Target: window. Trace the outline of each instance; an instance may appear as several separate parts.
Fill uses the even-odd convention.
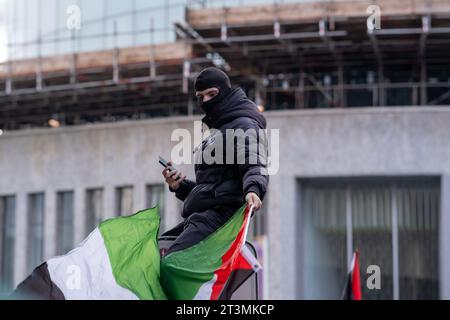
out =
[[[30,272],[36,267],[43,262],[44,254],[44,193],[37,193],[35,194],[30,194],[28,198],[28,248],[27,252],[28,256],[28,271]]]
[[[103,218],[103,190],[99,188],[97,189],[91,189],[86,191],[86,217],[85,231],[86,237],[90,233],[102,222]]]
[[[372,179],[318,179],[302,180],[301,207],[302,212],[303,250],[301,262],[303,269],[301,289],[304,297],[308,299],[340,299],[353,250],[359,249],[363,299],[439,299],[438,224],[440,195],[439,178]],[[368,276],[366,272],[368,265],[376,265],[380,267],[381,275],[381,290],[369,290],[365,284]]]
[[[117,216],[129,215],[133,213],[133,187],[129,186],[125,187],[118,187],[116,190],[116,208]]]
[[[147,185],[146,192],[146,207],[149,208],[159,205],[160,211],[161,222],[160,223],[160,233],[161,233],[166,229],[165,220],[165,210],[164,191],[165,189],[163,184],[155,184],[153,185]]]
[[[399,279],[399,299],[439,299],[439,267],[438,269],[439,235],[438,231],[439,227],[440,189],[436,183],[432,183],[422,184],[416,183],[409,186],[399,185],[397,191],[398,249]]]
[[[16,201],[14,196],[5,196],[0,198],[0,292],[10,292],[13,288],[14,264],[15,228],[15,211]]]
[[[74,225],[73,221],[74,211],[74,195],[72,191],[68,191],[66,192],[58,192],[57,195],[57,254],[61,255],[66,253],[73,249],[74,243]]]

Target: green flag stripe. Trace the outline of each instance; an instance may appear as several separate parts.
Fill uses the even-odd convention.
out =
[[[99,225],[99,229],[102,235],[108,254],[115,279],[118,284],[123,287],[130,290],[141,299],[167,299],[160,282],[160,257],[157,239],[159,228],[160,219],[159,212],[159,206],[154,207],[140,211],[133,215],[115,218],[107,220]]]
[[[170,254],[163,258],[161,262],[161,280],[168,296],[172,299],[193,299],[202,285],[212,279],[216,270],[221,266],[222,257],[234,241],[242,226],[246,205],[244,204],[226,223],[215,232],[202,241],[184,250],[177,251]]]

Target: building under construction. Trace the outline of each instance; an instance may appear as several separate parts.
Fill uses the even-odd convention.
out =
[[[95,51],[79,50],[73,45],[62,54],[48,55],[44,49],[58,42],[77,43],[83,40],[83,33],[71,30],[66,37],[38,37],[25,43],[8,42],[9,58],[0,65],[0,191],[1,276],[7,289],[16,284],[38,263],[70,248],[85,237],[98,220],[139,210],[156,202],[164,202],[163,230],[178,222],[180,204],[163,185],[157,155],[169,157],[171,131],[181,127],[191,130],[198,113],[192,83],[201,68],[214,65],[227,70],[233,84],[241,86],[265,111],[270,129],[280,129],[280,170],[271,180],[263,213],[255,219],[254,236],[260,244],[264,269],[264,298],[339,298],[353,250],[359,247],[364,281],[368,265],[377,265],[381,268],[382,289],[363,288],[363,297],[370,299],[450,299],[450,55],[450,2],[446,0],[365,0],[247,3],[243,0],[229,7],[214,1],[192,1],[182,4],[184,18],[170,23],[170,42],[159,40],[160,29],[144,10],[140,13],[148,23],[141,30],[121,31],[119,19],[137,14],[137,9],[107,17],[108,26],[89,36],[94,41],[107,38],[110,45]],[[134,31],[147,39],[141,43],[125,47],[120,42],[124,35],[133,36]],[[22,46],[32,46],[36,55],[19,59],[14,57]],[[157,15],[169,9],[167,5],[150,11]],[[181,169],[192,175],[192,166],[179,165]]]
[[[39,126],[48,126],[48,120],[55,117],[65,125],[177,115],[190,115],[196,112],[192,90],[192,83],[198,71],[205,66],[215,64],[225,68],[231,75],[235,83],[244,87],[249,95],[268,110],[283,109],[424,105],[444,105],[449,103],[449,64],[450,4],[444,0],[408,0],[395,2],[387,1],[326,1],[219,8],[186,8],[185,21],[174,23],[173,31],[176,37],[175,42],[123,48],[119,48],[121,35],[117,30],[111,35],[114,45],[112,49],[92,52],[74,52],[56,56],[43,56],[22,60],[11,60],[1,64],[0,81],[0,128],[8,130]],[[41,40],[35,43],[38,53],[43,51],[38,48],[58,39],[51,39],[45,43]],[[154,31],[150,28],[148,32],[150,43]],[[373,11],[367,10],[371,5],[378,6]],[[373,29],[370,25],[372,13],[374,22]]]

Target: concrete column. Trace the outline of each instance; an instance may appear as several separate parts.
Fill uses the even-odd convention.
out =
[[[27,236],[28,232],[27,223],[27,196],[25,192],[17,192],[16,197],[15,235],[14,274],[14,286],[23,281],[26,275],[27,269],[27,262],[28,258],[27,253]]]
[[[115,217],[117,213],[116,211],[116,207],[115,202],[116,201],[115,196],[115,187],[112,185],[105,185],[103,193],[103,207],[104,211],[103,216],[103,220],[105,220],[109,218]]]
[[[450,299],[450,175],[443,175],[441,182],[441,205],[440,218],[439,231],[440,237],[439,246],[440,250],[439,254],[440,268],[440,298],[446,300]]]
[[[57,238],[56,238],[58,230],[57,229],[57,214],[58,216],[57,207],[57,200],[56,191],[52,189],[46,189],[44,196],[44,261],[56,255],[56,244]]]
[[[133,185],[133,213],[142,210],[146,208],[146,185],[144,182],[140,182]]]
[[[263,254],[268,254],[270,280],[268,294],[268,299],[295,299],[297,290],[296,286],[297,280],[297,272],[298,268],[295,263],[297,254],[297,247],[302,244],[298,242],[296,230],[296,181],[295,177],[278,174],[270,177],[268,193],[269,198],[268,203],[268,222],[269,252]]]
[[[84,187],[77,187],[74,191],[74,222],[73,220],[74,226],[74,246],[78,245],[82,241],[83,241],[89,230],[85,230],[86,222],[86,199],[85,201],[86,192]]]
[[[165,184],[164,200],[165,202],[165,225],[161,226],[162,230],[168,230],[172,228],[181,221],[182,221],[181,214],[182,202],[174,196],[176,194],[169,191],[167,184]]]

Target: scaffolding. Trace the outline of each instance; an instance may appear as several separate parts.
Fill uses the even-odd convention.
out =
[[[296,3],[278,3],[254,6],[216,7],[217,2],[201,1],[189,2],[185,10],[185,20],[173,24],[174,42],[156,44],[151,40],[155,30],[150,22],[148,45],[125,48],[114,46],[110,49],[93,52],[75,52],[64,55],[23,60],[10,60],[0,66],[0,129],[14,129],[33,126],[46,126],[49,118],[56,118],[67,125],[94,122],[176,115],[191,115],[196,113],[192,82],[199,71],[206,66],[215,65],[228,71],[234,83],[243,87],[251,98],[267,110],[301,108],[360,107],[426,105],[449,105],[450,99],[450,2],[443,0],[374,1],[364,0],[316,1]],[[370,14],[367,9],[374,4],[381,9],[381,29],[370,28],[367,22]],[[114,32],[115,44],[119,34]]]

